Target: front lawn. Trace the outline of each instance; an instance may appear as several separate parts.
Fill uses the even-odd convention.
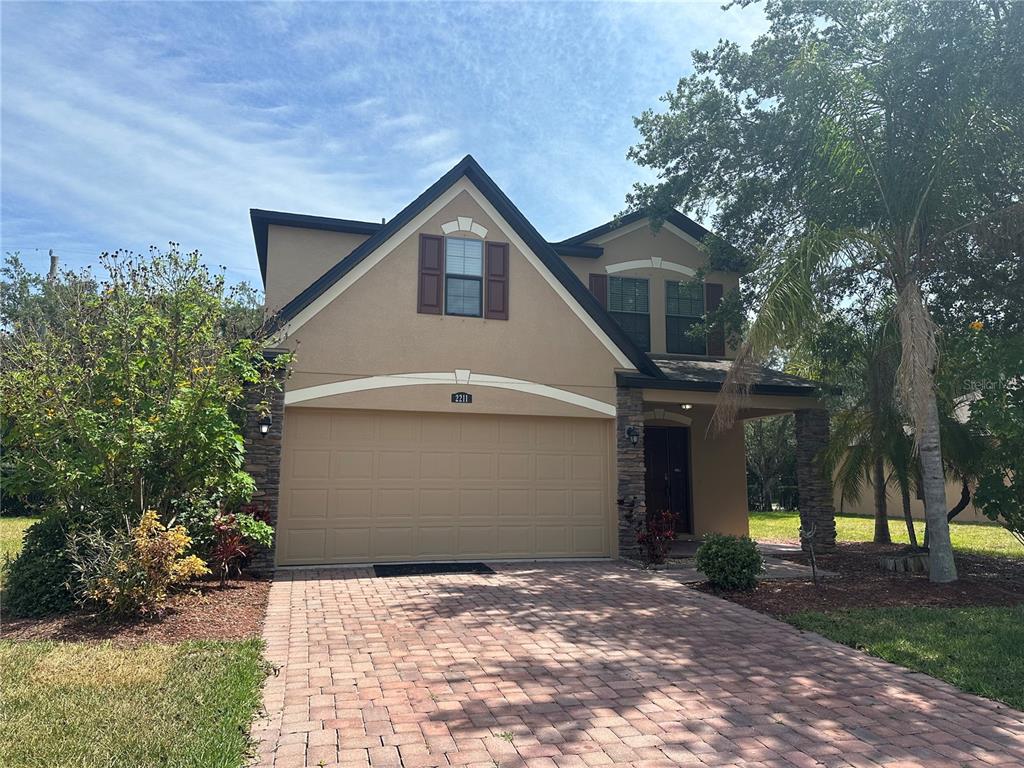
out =
[[[4,562],[7,556],[14,558],[21,549],[24,534],[28,527],[38,520],[34,517],[0,517],[0,565]]]
[[[843,644],[860,649],[883,659],[946,681],[963,690],[1002,701],[1018,709],[1024,708],[1024,606],[1009,607],[857,609],[822,613],[799,613],[786,618],[797,627],[816,632]]]
[[[952,543],[955,550],[985,555],[1024,558],[1024,546],[1007,530],[997,524],[952,522],[950,526]],[[756,540],[799,540],[799,515],[795,512],[784,511],[780,512],[751,512],[750,517],[750,537]],[[873,535],[874,519],[866,517],[836,515],[837,541],[858,542],[871,542]],[[890,517],[890,531],[894,543],[909,543],[905,523],[902,518]],[[915,525],[919,543],[924,541],[924,521],[916,521]]]
[[[128,648],[107,643],[1,642],[0,652],[0,764],[8,768],[54,766],[139,768],[154,767],[236,768],[243,764],[248,746],[248,727],[260,703],[261,685],[266,672],[258,639],[239,642],[187,642],[171,645],[146,644]]]

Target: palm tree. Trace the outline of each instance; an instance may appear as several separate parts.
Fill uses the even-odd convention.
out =
[[[840,392],[834,405],[831,443],[824,459],[843,500],[857,501],[867,486],[873,486],[875,515],[874,542],[891,543],[887,505],[887,488],[894,479],[909,495],[909,479],[913,462],[912,447],[905,431],[905,420],[896,396],[895,382],[900,350],[899,338],[890,303],[884,302],[858,319],[853,313],[834,314],[821,323],[805,340],[801,353],[796,355],[790,367],[803,375],[835,384]],[[915,539],[911,523],[908,533]]]
[[[841,395],[833,410],[832,440],[825,458],[842,500],[858,501],[867,486],[873,487],[875,506],[875,543],[892,542],[888,526],[887,489],[895,484],[900,494],[902,512],[911,546],[919,546],[910,505],[915,492],[920,492],[920,464],[906,415],[900,405],[895,384],[901,346],[891,303],[883,302],[873,313],[857,320],[841,316],[830,317],[806,340],[803,350],[790,362],[790,368],[805,376],[831,382],[841,387]],[[945,480],[956,480],[961,486],[960,498],[945,515],[949,523],[969,504],[988,444],[966,417],[969,398],[959,377],[947,375],[942,377],[938,400]]]
[[[947,520],[939,412],[936,395],[937,333],[926,299],[928,284],[945,261],[978,251],[987,232],[1024,215],[1024,92],[1020,87],[1020,36],[1024,30],[1024,3],[968,0],[957,3],[771,3],[763,8],[772,27],[746,51],[730,41],[694,55],[694,72],[665,97],[666,110],[649,110],[636,119],[642,138],[629,157],[657,172],[657,182],[637,184],[627,202],[661,216],[672,207],[710,215],[720,238],[707,243],[713,269],[733,259],[724,243],[753,260],[753,299],[756,315],[726,383],[715,421],[721,427],[733,422],[757,364],[782,347],[791,348],[824,311],[877,293],[892,297],[901,346],[896,379],[899,398],[913,428],[930,539],[930,579],[940,583],[957,579]]]

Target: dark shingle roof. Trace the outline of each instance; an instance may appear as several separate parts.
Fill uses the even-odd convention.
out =
[[[733,362],[726,359],[650,355],[652,360],[664,374],[665,378],[648,380],[634,374],[619,374],[619,383],[626,386],[703,391],[720,391]],[[754,394],[811,396],[818,393],[818,386],[815,382],[768,368],[756,366],[750,391]]]

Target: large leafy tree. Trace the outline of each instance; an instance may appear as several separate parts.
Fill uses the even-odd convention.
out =
[[[125,253],[105,254],[101,259],[102,279],[89,272],[65,272],[46,282],[25,272],[16,258],[9,258],[0,281],[3,311],[0,333],[0,417],[5,445],[4,492],[37,499],[45,509],[79,524],[117,525],[127,517],[133,523],[149,508],[168,518],[251,494],[252,480],[245,471],[239,416],[246,385],[264,386],[273,381],[273,365],[262,358],[261,312],[253,309],[248,290],[227,288],[223,275],[210,274],[197,253],[183,254],[175,245],[166,253],[155,251],[147,258]]]
[[[769,0],[764,7],[771,28],[745,51],[730,41],[694,55],[695,72],[664,97],[665,111],[647,111],[636,120],[642,139],[629,156],[660,173],[658,182],[637,185],[628,202],[657,214],[678,207],[711,217],[721,238],[709,247],[712,263],[726,252],[724,241],[751,258],[753,298],[757,311],[726,388],[728,393],[742,390],[746,362],[800,338],[820,311],[881,293],[891,296],[901,344],[898,379],[902,405],[912,420],[919,457],[931,551],[931,580],[945,583],[956,578],[946,515],[939,417],[936,399],[937,329],[928,307],[928,287],[950,257],[982,251],[990,232],[1019,231],[1024,188],[1024,90],[1019,87],[1024,64],[1024,4],[1001,0],[919,3],[891,1]],[[736,412],[726,396],[717,418],[728,422]]]

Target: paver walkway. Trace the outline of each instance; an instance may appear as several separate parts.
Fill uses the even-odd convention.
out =
[[[759,580],[799,580],[810,581],[813,577],[813,571],[809,566],[769,556],[763,556],[764,566],[764,571],[758,576]],[[706,576],[696,568],[694,557],[682,557],[678,558],[669,556],[665,570],[671,571],[674,578],[684,583],[697,583],[707,581]],[[817,573],[819,580],[835,576],[835,572],[819,568]]]
[[[265,634],[268,658],[281,668],[264,689],[268,717],[255,726],[261,766],[477,766],[484,768],[626,765],[865,766],[949,766],[1024,765],[1024,714],[832,643],[736,605],[685,587],[668,573],[649,574],[618,563],[497,565],[498,574],[375,578],[365,569],[279,572],[271,592]]]

